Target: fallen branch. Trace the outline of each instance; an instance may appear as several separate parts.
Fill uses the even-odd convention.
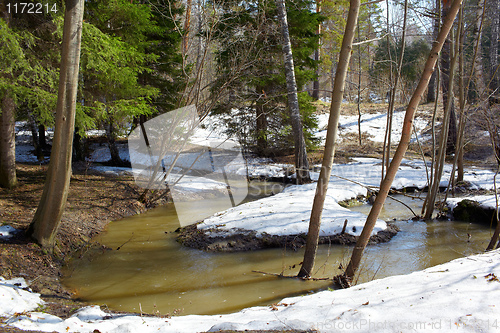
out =
[[[261,274],[274,276],[282,278],[300,279],[303,280],[322,281],[334,281],[330,278],[311,278],[313,277],[302,278],[295,275],[294,276],[290,276],[284,275],[281,273],[279,274],[275,273],[271,273],[260,271],[252,270],[253,273],[257,273]]]

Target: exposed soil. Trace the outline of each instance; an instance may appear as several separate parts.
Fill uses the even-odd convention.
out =
[[[43,300],[47,302],[43,311],[65,318],[83,305],[71,298],[73,293],[60,284],[61,268],[69,259],[85,250],[93,244],[92,238],[103,230],[109,222],[144,211],[145,207],[137,202],[139,193],[131,177],[119,177],[100,174],[86,170],[83,165],[76,167],[72,176],[67,206],[57,235],[56,246],[53,253],[47,253],[25,235],[24,231],[31,221],[42,193],[47,166],[17,164],[17,171],[19,186],[11,190],[0,188],[0,223],[11,225],[21,231],[8,241],[0,240],[0,276],[5,278],[24,277],[32,290],[41,294]],[[7,329],[1,326],[0,330]]]
[[[257,236],[254,231],[240,230],[229,236],[209,236],[206,232],[207,230],[200,231],[195,224],[186,227],[178,229],[179,234],[176,239],[182,244],[186,246],[210,252],[231,252],[257,250],[269,248],[284,248],[296,250],[306,245],[306,234],[283,236],[270,235],[265,233]],[[320,244],[335,244],[346,245],[355,244],[358,237],[346,233],[329,236],[322,236],[318,239]],[[389,224],[387,229],[379,232],[371,237],[369,243],[372,244],[387,242],[399,231],[396,226]]]

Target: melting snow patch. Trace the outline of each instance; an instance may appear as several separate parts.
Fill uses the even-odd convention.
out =
[[[0,239],[7,239],[12,237],[15,233],[19,232],[19,230],[12,227],[13,226],[7,225],[2,225],[4,226],[0,226]]]

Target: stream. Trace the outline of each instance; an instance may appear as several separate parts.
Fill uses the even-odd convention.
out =
[[[304,294],[328,288],[329,281],[303,281],[261,274],[254,271],[293,275],[299,271],[304,249],[298,251],[278,249],[231,253],[210,253],[183,247],[175,239],[179,225],[173,203],[144,213],[111,223],[105,232],[98,236],[97,241],[112,249],[89,253],[67,267],[63,283],[76,292],[78,299],[117,311],[138,312],[163,315],[212,314],[226,313],[257,305],[269,305],[289,296]],[[408,209],[389,198],[379,218],[393,221],[401,230],[390,242],[369,246],[364,257],[357,283],[399,274],[406,274],[484,250],[492,234],[486,226],[454,221],[433,221],[427,222],[406,220],[412,216]],[[318,251],[314,277],[331,277],[340,273],[349,261],[352,246],[322,245]],[[421,200],[397,196],[418,213],[422,204]],[[350,209],[368,214],[371,205],[360,205]]]

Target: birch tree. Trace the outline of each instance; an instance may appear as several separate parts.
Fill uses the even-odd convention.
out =
[[[51,156],[43,193],[33,220],[27,231],[43,248],[53,248],[55,237],[66,204],[69,188],[71,172],[72,148],[75,120],[78,79],[84,4],[84,0],[66,0],[66,5],[64,21],[59,89],[56,111],[56,122]]]
[[[299,103],[298,99],[292,51],[287,19],[285,0],[277,0],[277,6],[278,16],[281,26],[284,62],[285,66],[285,75],[287,87],[288,103],[295,146],[295,159],[297,182],[299,185],[310,181],[309,167],[301,117],[299,109]]]

